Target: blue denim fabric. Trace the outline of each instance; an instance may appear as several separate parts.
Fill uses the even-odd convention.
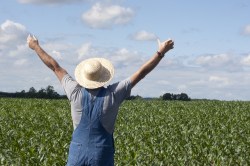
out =
[[[83,99],[82,103],[84,108],[83,109],[83,113],[79,124],[73,133],[72,139],[70,145],[67,166],[114,166],[114,155],[115,151],[114,144],[113,134],[108,133],[103,126],[101,122],[102,111],[103,107],[104,96],[106,91],[105,88],[101,88],[99,92],[94,101],[92,101],[91,97],[88,91],[84,87],[82,90],[83,95]]]

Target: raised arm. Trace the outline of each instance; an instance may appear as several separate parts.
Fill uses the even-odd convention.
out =
[[[38,40],[33,36],[29,35],[27,39],[27,42],[30,48],[34,50],[42,61],[46,65],[55,73],[59,80],[60,81],[61,81],[64,75],[67,74],[67,71],[61,67],[60,66],[54,59],[43,50],[39,44]]]
[[[166,52],[167,52],[171,49],[173,49],[174,45],[174,44],[173,40],[170,39],[163,42],[161,43],[158,39],[159,50],[155,53],[151,59],[147,61],[144,65],[142,65],[140,69],[134,73],[131,77],[131,82],[133,88],[141,79],[142,79],[150,72],[155,68],[164,56]]]

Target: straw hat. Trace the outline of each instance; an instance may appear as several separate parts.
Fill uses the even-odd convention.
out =
[[[83,61],[78,64],[75,70],[75,77],[77,82],[82,86],[89,89],[93,89],[98,88],[103,86],[113,78],[114,72],[114,68],[112,64],[109,60],[102,58],[91,58]]]

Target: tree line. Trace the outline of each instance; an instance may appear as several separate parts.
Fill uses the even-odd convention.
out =
[[[31,87],[26,93],[25,89],[20,92],[12,93],[4,92],[0,92],[0,97],[4,97],[23,98],[35,98],[54,99],[58,99],[67,98],[66,95],[60,95],[55,91],[53,86],[49,85],[45,88],[41,88],[41,89],[37,91],[34,87]],[[177,94],[167,93],[166,93],[162,95],[164,96],[160,96],[160,99],[165,100],[178,100],[185,101],[189,101],[192,99],[185,93]],[[152,99],[150,98],[144,98],[138,95],[135,96],[131,95],[125,100],[129,100],[146,99]]]
[[[185,93],[177,94],[165,93],[162,97],[163,100],[178,100],[185,101],[189,101],[192,99]]]
[[[41,88],[41,89],[37,91],[34,87],[31,87],[27,92],[24,90],[23,90],[20,92],[12,93],[4,92],[0,92],[0,97],[4,97],[21,98],[36,98],[53,99],[57,99],[66,98],[66,96],[64,95],[60,95],[55,91],[53,86],[49,85],[45,88]]]
[[[160,96],[160,99],[165,100],[175,100],[186,101],[190,101],[191,99],[186,93],[176,94],[170,93],[166,93],[162,96]],[[133,95],[129,96],[126,100],[131,100],[146,99],[153,99],[151,98],[144,98],[138,95],[134,96]]]

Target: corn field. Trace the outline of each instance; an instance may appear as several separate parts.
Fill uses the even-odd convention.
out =
[[[250,102],[236,101],[213,101],[201,100],[186,102],[176,101],[148,100],[134,100],[132,101],[125,101],[122,105],[119,112],[114,135],[116,148],[115,159],[115,165],[119,166],[130,165],[154,166],[177,165],[238,165],[250,165]],[[38,165],[47,166],[62,166],[66,164],[68,149],[73,129],[70,112],[70,106],[68,100],[23,99],[18,99],[0,98],[0,165],[7,166],[34,166]]]

